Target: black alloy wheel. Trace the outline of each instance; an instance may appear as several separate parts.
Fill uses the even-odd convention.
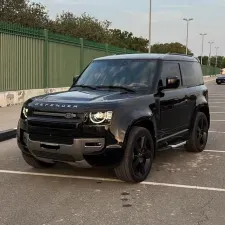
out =
[[[201,117],[198,122],[198,125],[196,131],[197,139],[197,143],[196,143],[201,150],[205,145],[207,141],[208,131],[208,124],[204,117]]]
[[[154,155],[154,142],[151,134],[146,128],[134,126],[131,130],[129,134],[128,140],[126,145],[123,159],[119,166],[115,168],[115,172],[117,177],[123,181],[136,183],[144,181],[147,177],[150,172],[152,166]]]
[[[148,168],[151,163],[150,161],[152,160],[151,157],[151,141],[146,136],[142,136],[137,139],[133,150],[133,162],[132,167],[135,174],[137,176],[141,177],[145,175]]]
[[[202,152],[204,149],[207,143],[208,138],[208,134],[209,126],[208,121],[206,115],[202,112],[198,112],[195,119],[193,126],[193,127],[189,136],[189,138],[186,145],[186,150],[190,152]]]

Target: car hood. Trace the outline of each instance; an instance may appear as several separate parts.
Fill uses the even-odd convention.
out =
[[[136,97],[140,96],[139,95],[135,93],[131,93],[116,91],[102,91],[104,90],[98,91],[100,90],[81,91],[75,90],[77,91],[70,91],[54,93],[44,95],[33,98],[28,101],[27,104],[28,105],[33,108],[38,108],[38,109],[42,108],[48,110],[51,108],[51,110],[58,111],[57,109],[74,109],[95,107],[99,108],[100,107],[105,108],[108,104],[110,107],[114,107],[118,104],[126,100]]]
[[[225,79],[225,76],[220,76],[216,78],[219,79],[221,79],[219,78]]]

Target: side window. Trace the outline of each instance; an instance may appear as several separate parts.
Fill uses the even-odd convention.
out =
[[[169,77],[176,77],[176,76],[180,79],[181,79],[180,68],[178,62],[174,62],[166,61],[164,62],[163,63],[162,71],[161,75],[161,79],[163,83],[164,87],[166,84],[166,78]]]
[[[183,73],[183,85],[188,86],[194,86],[199,85],[204,83],[203,79],[202,70],[200,64],[197,62],[182,62],[181,65]]]

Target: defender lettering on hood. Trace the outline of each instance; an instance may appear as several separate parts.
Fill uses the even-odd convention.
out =
[[[50,108],[48,107],[61,108],[78,108],[78,105],[72,104],[67,104],[53,103],[42,103],[36,102],[38,103],[34,103],[34,106],[46,107]]]

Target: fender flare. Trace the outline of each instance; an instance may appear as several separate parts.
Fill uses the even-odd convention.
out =
[[[154,151],[156,151],[157,147],[157,134],[158,130],[157,129],[157,125],[156,118],[152,115],[150,116],[143,116],[132,121],[127,128],[124,139],[123,143],[123,147],[126,146],[130,132],[133,126],[138,125],[140,126],[148,129],[152,135],[152,136],[154,143],[155,147]]]
[[[209,107],[207,103],[206,102],[198,105],[197,105],[192,115],[191,119],[190,128],[189,126],[190,131],[192,130],[195,119],[198,112],[202,112],[205,113],[208,120],[208,124],[210,128],[210,116]]]

